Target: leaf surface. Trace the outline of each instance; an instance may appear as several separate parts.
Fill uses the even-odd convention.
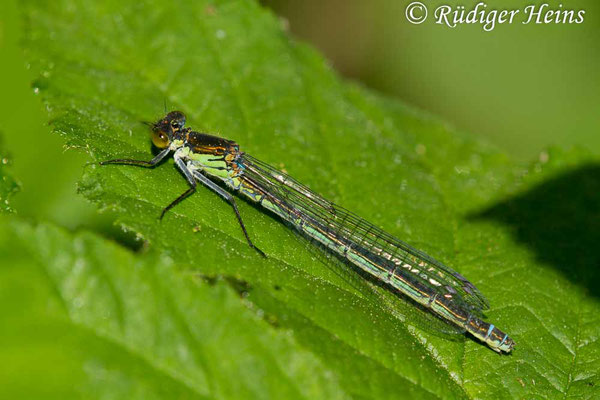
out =
[[[178,272],[171,259],[150,254],[142,257],[89,233],[73,235],[48,224],[33,226],[16,218],[2,217],[0,225],[0,273],[3,278],[2,304],[21,304],[20,309],[3,312],[4,339],[0,352],[6,361],[19,360],[10,364],[9,373],[2,385],[4,390],[18,392],[27,380],[40,379],[44,384],[26,391],[45,398],[67,394],[95,398],[291,398],[349,398],[317,357],[297,344],[285,331],[275,329],[245,305],[225,281],[205,281],[200,276]],[[27,340],[20,337],[25,331]]]

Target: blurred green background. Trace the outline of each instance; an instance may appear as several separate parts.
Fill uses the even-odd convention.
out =
[[[17,7],[18,2],[11,0],[1,0],[0,5],[0,85],[3,94],[0,98],[0,138],[4,144],[3,148],[12,160],[12,172],[21,185],[21,189],[11,202],[20,215],[40,221],[44,220],[52,222],[72,230],[80,228],[95,228],[99,232],[119,237],[121,231],[113,228],[111,216],[98,214],[95,206],[87,202],[82,196],[76,195],[76,183],[82,173],[81,167],[88,159],[86,155],[75,151],[66,151],[62,138],[51,134],[47,119],[47,115],[31,87],[31,82],[34,78],[28,69],[20,43],[22,36],[22,19]]]
[[[565,2],[565,8],[586,9],[585,22],[580,25],[501,25],[491,32],[484,32],[479,25],[464,25],[454,29],[434,24],[432,18],[420,25],[409,25],[404,16],[404,8],[409,2],[392,0],[356,1],[335,0],[317,1],[266,0],[262,3],[275,11],[295,36],[316,46],[341,74],[438,116],[454,126],[495,144],[522,162],[533,160],[548,146],[584,146],[596,154],[600,153],[600,18],[600,5],[597,1],[581,0]],[[55,222],[72,229],[101,225],[103,231],[112,229],[106,216],[98,216],[94,208],[74,193],[84,156],[76,152],[64,152],[61,138],[48,134],[44,113],[30,86],[30,79],[19,45],[21,24],[15,0],[3,0],[0,5],[0,77],[4,95],[0,99],[0,126],[7,148],[15,158],[14,172],[24,188],[14,201],[21,214]],[[489,2],[488,8],[524,8],[525,1]],[[425,2],[431,11],[442,2]],[[39,202],[39,193],[45,193],[45,202]],[[466,2],[467,9],[478,2]]]
[[[467,11],[479,1],[423,1],[429,8],[429,19],[419,26],[407,23],[404,9],[411,1],[383,0],[361,1],[333,0],[306,0],[302,1],[266,0],[266,4],[286,19],[292,34],[318,47],[342,74],[439,116],[461,130],[484,137],[522,161],[532,160],[545,146],[556,145],[566,147],[577,145],[586,146],[596,153],[600,152],[600,4],[595,0],[541,1],[487,1],[488,9],[521,9],[530,4],[548,3],[552,8],[581,9],[586,11],[584,24],[579,25],[524,25],[520,23],[497,26],[492,32],[484,32],[479,25],[464,25],[453,29],[433,23],[433,10],[440,5],[465,5]]]

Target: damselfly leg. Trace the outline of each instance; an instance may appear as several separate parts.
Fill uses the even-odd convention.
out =
[[[249,246],[254,249],[262,256],[266,258],[267,257],[265,253],[253,244],[248,234],[244,223],[239,212],[236,202],[232,195],[223,189],[206,177],[199,171],[194,171],[193,176],[210,189],[219,195],[231,205],[232,207]]]
[[[159,218],[161,220],[167,212],[187,197],[196,191],[197,184],[196,181],[197,180],[227,201],[232,207],[249,246],[258,252],[262,256],[266,258],[266,254],[251,241],[244,223],[239,212],[238,208],[233,196],[206,177],[198,171],[191,171],[176,152],[174,159],[177,166],[182,172],[191,187],[188,189],[163,209]],[[115,164],[133,165],[145,167],[153,167],[160,163],[171,150],[165,147],[159,154],[149,161],[144,160],[126,159],[115,159],[103,161],[99,163],[100,165]]]
[[[126,159],[115,159],[103,161],[99,163],[100,165],[115,164],[135,165],[139,166],[148,167],[153,167],[157,165],[161,161],[165,158],[165,156],[169,154],[170,150],[166,148],[149,161],[142,160]]]

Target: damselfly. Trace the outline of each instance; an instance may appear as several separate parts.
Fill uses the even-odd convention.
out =
[[[263,252],[252,243],[232,195],[214,181],[221,181],[227,187],[242,194],[275,214],[326,249],[378,280],[399,291],[444,320],[470,333],[497,352],[510,352],[515,344],[509,336],[482,319],[482,310],[489,307],[487,300],[472,283],[455,271],[343,208],[330,202],[282,172],[239,150],[238,144],[233,141],[185,128],[185,114],[174,110],[152,125],[152,143],[161,150],[151,161],[119,159],[105,161],[100,164],[128,164],[153,168],[172,151],[175,163],[187,179],[190,187],[163,210],[161,217],[170,209],[196,190],[198,181],[222,197],[232,206],[248,244],[263,256]]]

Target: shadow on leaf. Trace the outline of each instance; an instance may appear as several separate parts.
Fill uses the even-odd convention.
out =
[[[525,193],[507,200],[477,214],[469,216],[470,219],[490,219],[506,224],[511,228],[517,240],[531,247],[541,261],[556,268],[569,280],[587,289],[590,295],[600,297],[600,165],[592,164],[563,174],[542,183]]]

